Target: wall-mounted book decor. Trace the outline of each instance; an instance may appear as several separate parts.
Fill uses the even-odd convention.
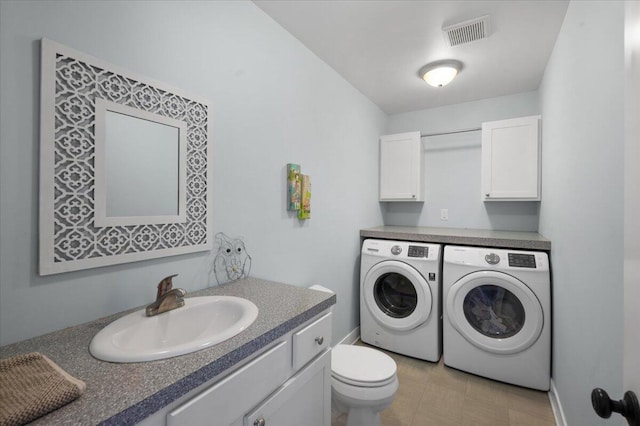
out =
[[[300,165],[288,163],[287,166],[287,186],[288,192],[287,203],[287,210],[292,211],[296,211],[300,209],[301,203],[301,193],[300,170]]]
[[[287,166],[287,210],[292,211],[298,211],[298,219],[310,219],[310,209],[311,187],[309,175],[302,175],[300,165],[289,163]]]
[[[301,193],[302,197],[301,206],[298,212],[298,219],[310,219],[310,210],[311,188],[310,177],[307,175],[301,175]]]

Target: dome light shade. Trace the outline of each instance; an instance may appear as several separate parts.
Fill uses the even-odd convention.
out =
[[[419,70],[419,76],[430,85],[434,87],[443,87],[453,80],[462,68],[462,63],[455,60],[447,60],[443,61],[439,61],[428,64]]]

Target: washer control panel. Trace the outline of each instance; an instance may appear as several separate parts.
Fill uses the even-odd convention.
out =
[[[510,267],[534,268],[535,270],[536,266],[535,256],[531,254],[524,254],[508,253],[508,262]]]
[[[408,250],[407,256],[417,258],[428,257],[428,247],[421,246],[417,246],[409,245]]]
[[[433,262],[439,262],[443,252],[443,248],[440,244],[435,244],[416,242],[388,240],[367,239],[363,241],[361,253],[363,257],[362,259],[368,262],[373,262],[375,258],[381,261],[387,259],[394,259],[402,261],[410,261],[414,267],[426,267],[426,264]]]

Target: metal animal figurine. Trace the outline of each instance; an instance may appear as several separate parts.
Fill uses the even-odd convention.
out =
[[[239,279],[244,277],[248,277],[251,267],[251,258],[246,251],[243,240],[238,238],[232,239],[221,232],[215,235],[215,239],[219,245],[218,251],[213,263],[213,268],[216,280],[220,284]]]

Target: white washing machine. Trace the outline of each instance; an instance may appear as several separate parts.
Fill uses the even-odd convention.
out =
[[[437,362],[442,352],[441,337],[442,312],[440,299],[441,289],[441,245],[412,242],[368,239],[364,241],[362,248],[360,297],[361,341],[390,351],[425,360]]]
[[[548,391],[550,386],[551,312],[550,273],[547,253],[542,252],[451,246],[444,248],[443,267],[443,356],[445,365],[481,376],[521,386]]]

